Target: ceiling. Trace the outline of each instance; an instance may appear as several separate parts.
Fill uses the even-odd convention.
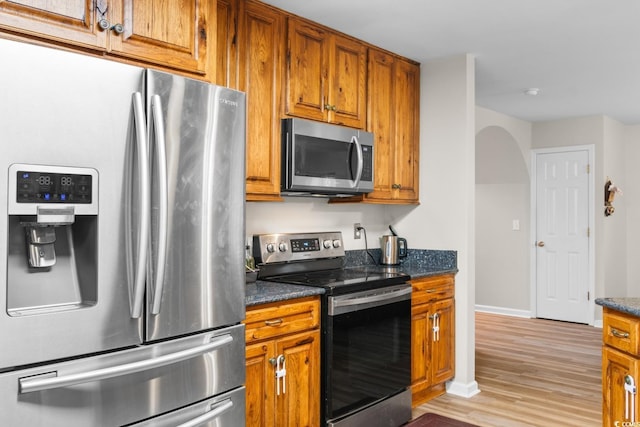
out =
[[[464,54],[474,55],[476,67],[476,105],[531,122],[594,115],[606,115],[628,125],[640,123],[640,0],[321,0],[263,0],[268,3],[424,64],[435,59]],[[537,96],[524,95],[527,88],[540,88]]]

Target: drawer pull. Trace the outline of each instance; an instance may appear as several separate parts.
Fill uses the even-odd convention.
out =
[[[275,326],[279,325],[283,323],[283,319],[279,318],[281,319],[269,320],[265,320],[265,325],[270,326]]]
[[[436,291],[433,289],[428,289],[424,291],[427,293],[433,293]]]
[[[614,328],[611,328],[611,334],[616,337],[619,338],[629,338],[629,333],[625,332],[621,332]]]

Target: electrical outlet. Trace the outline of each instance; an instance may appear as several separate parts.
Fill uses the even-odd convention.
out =
[[[361,224],[359,223],[354,223],[354,239],[360,239],[361,237]]]

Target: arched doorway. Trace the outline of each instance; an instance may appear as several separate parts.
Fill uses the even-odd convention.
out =
[[[501,126],[489,126],[479,131],[476,136],[476,193],[476,309],[505,314],[530,316],[530,254],[529,241],[530,219],[530,177],[523,155],[514,137]]]

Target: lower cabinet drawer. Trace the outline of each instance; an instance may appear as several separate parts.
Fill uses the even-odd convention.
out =
[[[318,298],[312,297],[294,301],[296,302],[286,301],[261,305],[257,308],[247,308],[245,324],[246,326],[246,343],[249,343],[290,333],[319,328],[320,324],[320,304]]]
[[[629,354],[634,355],[640,355],[639,341],[640,331],[640,318],[630,315],[609,309],[605,307],[603,310],[603,340],[605,344]]]
[[[412,304],[413,306],[432,302],[448,298],[453,298],[454,294],[454,279],[453,275],[444,275],[442,276],[436,276],[411,280],[413,290],[412,295]]]

